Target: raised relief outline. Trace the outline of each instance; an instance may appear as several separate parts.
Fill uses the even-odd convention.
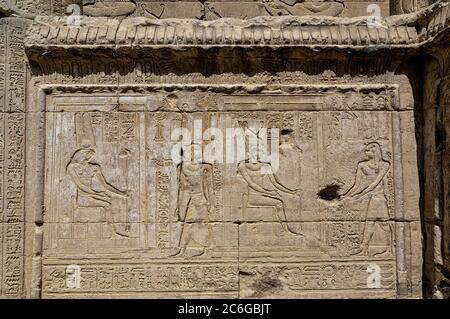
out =
[[[388,172],[391,168],[391,163],[384,159],[381,146],[376,142],[370,142],[365,147],[365,151],[367,159],[358,163],[355,179],[353,186],[347,190],[341,199],[343,201],[350,200],[359,201],[365,197],[369,198],[364,220],[365,220],[363,234],[363,239],[361,243],[361,247],[358,253],[362,253],[369,256],[369,247],[375,234],[376,228],[380,228],[382,234],[379,236],[385,239],[385,247],[382,247],[381,251],[370,253],[372,255],[389,255],[393,253],[394,238],[393,233],[393,228],[390,221],[393,218],[389,214],[388,202],[386,197]],[[364,182],[368,183],[365,186]]]

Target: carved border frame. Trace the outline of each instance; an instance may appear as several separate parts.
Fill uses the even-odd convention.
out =
[[[127,91],[131,89],[140,94],[152,92],[156,90],[197,88],[228,93],[232,90],[246,90],[250,93],[255,91],[255,85],[249,85],[242,83],[226,86],[222,85],[208,85],[202,84],[190,86],[185,84],[177,83],[162,85],[88,85],[71,84],[65,85],[39,83],[37,80],[31,87],[31,96],[28,100],[26,158],[27,156],[26,179],[26,269],[27,295],[36,298],[42,297],[42,285],[43,241],[45,206],[45,155],[46,127],[47,97],[53,94],[66,93],[80,93],[84,95],[92,93],[93,91],[118,95],[122,90]],[[397,270],[397,297],[402,298],[421,298],[422,294],[421,280],[422,272],[422,259],[420,214],[418,204],[419,193],[418,188],[417,174],[402,174],[402,172],[417,172],[417,166],[413,126],[412,92],[399,78],[400,84],[394,83],[390,85],[396,92],[397,110],[392,119],[399,129],[395,133],[392,141],[395,147],[399,151],[394,157],[395,184],[399,183],[403,185],[402,192],[403,201],[396,201],[396,213],[395,222]],[[321,89],[360,88],[362,85],[340,84],[325,84],[316,86]],[[258,85],[262,88],[283,87],[290,89],[306,87],[306,83],[284,85]],[[368,88],[374,88],[387,87],[386,83],[372,83],[364,86]],[[38,144],[28,143],[33,140],[38,140]],[[402,170],[395,170],[403,164]],[[410,154],[409,158],[405,158],[406,153]]]

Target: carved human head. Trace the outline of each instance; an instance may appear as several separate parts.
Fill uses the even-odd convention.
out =
[[[371,159],[382,160],[382,154],[381,147],[377,142],[374,142],[367,144],[365,148],[365,152],[368,158]]]
[[[91,148],[86,148],[78,150],[74,153],[71,163],[84,163],[90,160],[95,154],[95,150]]]

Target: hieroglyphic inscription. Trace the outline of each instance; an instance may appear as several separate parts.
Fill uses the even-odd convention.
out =
[[[5,117],[8,116],[0,112],[0,146],[2,151],[0,153],[0,176],[3,178],[0,178],[0,222],[1,224],[4,220],[4,187],[4,182],[3,175],[4,177],[5,159],[5,155],[4,151],[5,147]]]
[[[131,142],[135,142],[137,137],[137,118],[136,114],[118,113],[93,113],[91,116],[91,121],[93,126],[103,126],[103,138],[104,142],[108,143]]]
[[[4,133],[5,125],[5,114],[0,113],[0,145],[1,149],[0,154],[0,258],[2,258],[2,262],[0,264],[0,295],[2,295],[3,289],[3,262],[4,258],[3,251],[3,237],[4,239],[3,229],[5,224],[4,221],[4,174],[5,158],[4,154],[5,144],[5,137]]]
[[[7,40],[7,75],[6,79],[7,95],[6,102],[8,107],[5,110],[13,112],[19,111],[23,112],[25,109],[25,89],[26,77],[25,75],[26,69],[25,65],[26,57],[22,40],[23,40],[24,27],[8,25]]]
[[[0,64],[0,111],[2,112],[4,111],[5,103],[6,81],[5,82],[6,73],[6,68],[4,64]],[[4,41],[1,38],[2,35],[0,33],[0,41]],[[1,25],[0,27],[0,31],[2,29]],[[4,55],[0,55],[0,56],[4,56]]]
[[[258,291],[256,286],[252,283],[264,280],[286,284],[286,288],[294,293],[302,293],[313,290],[321,290],[328,291],[344,289],[362,289],[367,288],[367,283],[368,271],[372,265],[365,262],[354,262],[348,263],[337,262],[333,263],[306,263],[295,265],[284,264],[266,265],[244,264],[242,266],[241,285],[248,289],[245,297],[265,297],[264,292]],[[380,289],[392,290],[395,289],[395,265],[391,262],[380,262],[378,266],[380,267]],[[276,295],[277,291],[270,292]]]
[[[302,113],[299,117],[299,135],[302,140],[309,140],[313,138],[313,121],[311,115],[310,115],[306,113]]]
[[[180,292],[197,291],[207,292],[216,291],[230,291],[238,289],[237,273],[237,269],[236,265],[188,265],[190,264],[176,265],[157,265],[153,266],[141,265],[99,266],[93,266],[87,265],[81,267],[81,283],[80,292],[101,292],[140,291],[155,292],[176,291]],[[71,290],[66,287],[65,282],[66,275],[64,267],[58,266],[47,266],[44,270],[44,280],[45,284],[43,288],[46,293],[67,292]]]
[[[380,285],[374,292],[377,296],[394,297],[398,293],[395,278],[397,272],[396,227],[395,215],[399,178],[393,175],[394,160],[400,153],[400,145],[395,144],[393,136],[399,125],[391,119],[397,114],[385,97],[397,88],[367,89],[363,92],[350,87],[345,90],[325,89],[292,95],[270,91],[254,94],[205,93],[200,90],[191,96],[184,92],[173,93],[160,89],[139,97],[119,94],[118,101],[166,101],[163,109],[146,110],[143,103],[120,103],[119,111],[91,112],[92,105],[99,109],[102,101],[113,101],[108,94],[85,103],[87,111],[80,111],[80,96],[69,93],[49,95],[49,107],[70,109],[70,102],[77,106],[76,111],[49,112],[47,137],[49,173],[45,184],[56,186],[48,196],[55,226],[68,224],[62,217],[71,198],[96,199],[87,204],[80,201],[73,211],[80,219],[70,221],[74,228],[88,230],[84,243],[63,237],[50,239],[56,245],[44,251],[44,296],[100,294],[122,296],[137,292],[145,296],[175,296],[182,292],[200,292],[220,296],[226,289],[246,297],[266,296],[258,287],[267,280],[278,282],[280,296],[305,296],[309,293],[333,297],[333,293],[357,297],[369,293],[367,279],[372,270],[379,266],[382,272]],[[226,142],[234,138],[228,131],[244,133],[245,158],[228,162],[203,155],[211,144],[226,153],[230,146]],[[279,151],[279,162],[250,157],[249,136],[270,144],[270,151]],[[81,288],[67,288],[66,262],[81,265]],[[212,112],[194,110],[198,100],[216,101],[219,107]],[[95,236],[94,231],[101,223],[122,236]],[[170,269],[195,272],[195,284]],[[217,128],[224,136],[206,137],[208,128]],[[227,279],[225,286],[217,285],[216,277],[211,277],[209,271]],[[174,130],[179,128],[189,132],[187,144]],[[193,154],[196,158],[176,159],[174,154]],[[279,129],[271,134],[263,135],[263,128]],[[114,214],[109,222],[103,214],[110,211]],[[206,285],[198,275],[214,281]],[[65,160],[54,163],[62,153]],[[127,259],[134,259],[137,264],[129,265]],[[278,291],[271,291],[267,296],[277,296]],[[229,282],[241,282],[237,289]],[[184,143],[180,149],[176,148],[181,139]],[[77,174],[66,175],[75,169]],[[77,140],[91,143],[78,144]],[[125,222],[118,219],[123,214]]]
[[[121,139],[124,141],[135,141],[137,133],[136,130],[137,121],[137,117],[136,114],[132,113],[130,114],[123,114],[120,119],[120,127],[121,133],[120,131]]]
[[[157,244],[158,248],[168,248],[170,243],[169,220],[170,197],[169,188],[169,183],[170,179],[168,174],[162,170],[158,170],[156,174],[157,174],[157,180],[156,184],[157,192]]]
[[[3,182],[2,195],[3,223],[3,281],[2,294],[8,296],[20,296],[23,284],[23,258],[24,216],[24,170],[25,158],[24,154],[25,136],[25,116],[22,114],[8,114],[3,116],[4,139],[3,172]]]
[[[5,110],[6,92],[6,75],[7,55],[7,40],[6,31],[7,25],[0,25],[0,112],[4,112]]]
[[[213,187],[214,205],[214,209],[213,216],[215,219],[220,218],[222,218],[221,213],[222,215],[223,200],[223,196],[222,192],[224,180],[223,182],[223,173],[219,165],[213,165]]]
[[[59,10],[55,10],[55,13],[64,13],[63,1],[64,1],[68,4],[77,0],[6,0],[7,9],[8,8],[18,16],[27,15],[31,17],[38,14],[45,15],[51,13],[51,8],[57,9]]]
[[[0,24],[0,113],[0,147],[1,151],[0,158],[0,225],[1,229],[0,233],[2,258],[0,295],[11,297],[21,297],[23,292],[23,269],[24,263],[23,259],[24,249],[24,204],[25,130],[25,115],[21,112],[25,112],[26,64],[26,57],[23,42],[25,26],[20,19],[5,19]]]
[[[119,115],[115,113],[111,114],[105,114],[104,117],[104,140],[109,143],[118,142],[120,137]]]

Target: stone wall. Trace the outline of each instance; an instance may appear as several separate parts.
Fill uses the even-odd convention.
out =
[[[449,53],[449,46],[443,46],[434,49],[425,67],[424,114],[424,188],[423,194],[424,212],[425,238],[425,279],[427,283],[426,297],[448,298],[449,294],[449,210],[449,178],[448,174],[449,158],[449,149],[448,136],[449,122],[448,117],[449,89],[448,85],[449,71],[448,67]]]

